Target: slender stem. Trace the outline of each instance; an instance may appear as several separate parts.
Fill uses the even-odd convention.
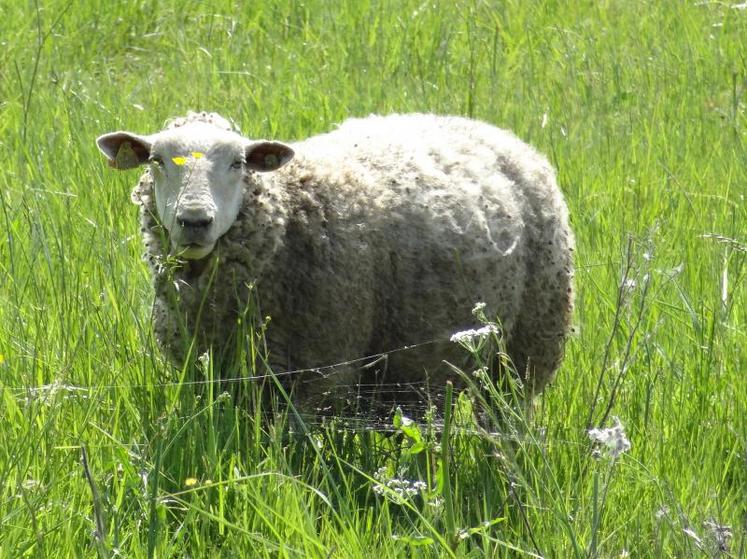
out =
[[[457,539],[453,497],[451,485],[450,466],[450,433],[452,421],[453,384],[449,381],[446,385],[446,389],[444,409],[444,424],[441,445],[443,484],[443,494],[446,516],[446,524],[449,540],[453,549],[456,545]]]
[[[25,97],[23,105],[23,115],[22,138],[25,145],[27,135],[28,119],[33,94],[38,75],[42,52],[44,45],[51,34],[63,17],[72,6],[72,0],[66,6],[59,14],[47,31],[43,34],[41,19],[41,11],[38,0],[35,0],[36,23],[37,33],[37,43],[34,58],[34,64],[28,89],[25,93]],[[19,75],[19,83],[23,92],[23,84]],[[17,73],[18,68],[16,64]]]
[[[597,384],[592,401],[591,407],[586,422],[587,428],[591,428],[596,407],[603,383],[604,378],[611,354],[611,347],[615,336],[620,326],[622,318],[622,312],[626,289],[626,284],[630,273],[632,269],[632,247],[633,239],[629,236],[626,251],[626,263],[618,291],[612,330],[606,344],[603,360]]]
[[[92,474],[89,466],[86,447],[81,445],[81,463],[86,479],[91,491],[93,504],[94,519],[96,527],[94,535],[99,549],[100,554],[107,555],[105,546],[106,534],[106,528],[103,511],[101,505],[101,500]]]

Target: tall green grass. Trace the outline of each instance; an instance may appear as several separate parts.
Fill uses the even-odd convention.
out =
[[[124,2],[41,0],[3,4],[0,30],[0,441],[0,556],[255,557],[623,557],[744,556],[747,477],[746,153],[747,9],[734,2],[502,1],[414,2],[407,0],[209,2],[169,0]],[[556,381],[528,411],[492,394],[491,407],[501,415],[501,433],[490,436],[471,420],[469,399],[456,393],[443,430],[398,418],[394,435],[348,428],[341,421],[304,432],[283,412],[273,417],[213,385],[191,385],[161,359],[148,325],[152,298],[129,192],[138,174],[108,171],[92,141],[101,133],[119,128],[148,132],[190,109],[216,110],[235,119],[248,136],[290,139],[325,131],[349,115],[401,111],[466,114],[513,130],[548,154],[558,170],[578,239],[576,331]],[[617,416],[632,446],[618,457],[597,456],[586,430],[613,425]]]

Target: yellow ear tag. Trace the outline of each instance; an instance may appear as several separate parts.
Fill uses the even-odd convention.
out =
[[[177,156],[172,158],[173,163],[178,166],[182,166],[186,164],[187,158],[182,156]]]
[[[200,152],[191,152],[192,157],[195,159],[199,159],[203,157],[204,155],[204,153]]]

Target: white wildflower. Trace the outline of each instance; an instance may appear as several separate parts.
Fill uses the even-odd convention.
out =
[[[208,351],[206,351],[198,357],[198,361],[200,365],[201,370],[205,373],[209,370],[210,359],[210,355]]]
[[[623,426],[618,418],[614,416],[615,424],[612,428],[601,429],[595,428],[588,431],[588,435],[593,442],[597,443],[603,447],[604,454],[613,459],[615,459],[621,454],[631,449],[630,441],[628,440]]]
[[[477,380],[480,385],[486,388],[491,387],[492,381],[490,375],[486,367],[482,367],[472,372],[472,376]]]
[[[486,303],[482,302],[477,302],[473,308],[471,312],[472,312],[472,314],[476,316],[484,312],[484,311],[486,307]]]
[[[26,479],[21,483],[21,487],[25,490],[30,491],[30,490],[34,490],[40,487],[41,483],[37,480],[33,479]]]
[[[140,479],[143,486],[144,493],[147,495],[150,491],[149,486],[149,472],[145,469],[141,469],[139,472]]]
[[[26,405],[31,405],[32,403],[39,402],[47,406],[52,406],[57,404],[62,400],[77,398],[86,399],[90,397],[89,388],[65,384],[58,379],[51,383],[35,387],[28,388],[26,394],[22,399]]]
[[[471,329],[454,333],[450,339],[451,342],[460,343],[470,343],[477,339],[482,339],[489,335],[498,333],[498,328],[493,324],[489,324],[477,329]]]
[[[437,510],[443,507],[444,501],[443,497],[437,496],[433,498],[429,500],[428,499],[427,505]]]
[[[626,291],[630,291],[634,290],[637,284],[636,280],[632,278],[628,278],[623,281],[622,288]]]
[[[380,482],[373,485],[373,491],[377,494],[381,495],[398,504],[402,504],[413,497],[426,491],[427,487],[426,483],[420,480],[410,480],[398,478],[384,479],[385,469],[382,468],[376,472],[375,477]]]
[[[374,474],[374,478],[381,481],[381,480],[385,480],[387,477],[388,470],[386,466],[381,466]]]
[[[682,273],[684,269],[684,265],[685,264],[681,263],[680,264],[672,268],[667,270],[663,270],[663,273],[667,275],[670,279]]]
[[[721,525],[713,520],[708,520],[703,522],[703,526],[706,528],[709,536],[709,540],[718,552],[728,553],[730,549],[730,541],[733,536],[733,533],[730,526],[726,525]]]

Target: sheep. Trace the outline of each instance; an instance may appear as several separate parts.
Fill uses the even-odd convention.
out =
[[[271,317],[265,337],[275,371],[303,371],[290,377],[300,398],[343,393],[351,387],[377,385],[428,386],[414,397],[426,399],[454,375],[449,363],[466,367],[464,350],[450,339],[455,332],[476,325],[471,310],[476,302],[500,323],[509,356],[531,394],[538,394],[551,380],[562,359],[573,307],[573,239],[566,204],[548,160],[510,132],[464,117],[424,114],[397,114],[349,119],[331,132],[294,143],[247,139],[226,119],[215,113],[192,113],[169,121],[163,131],[147,136],[123,131],[101,135],[96,143],[113,168],[126,169],[148,164],[131,196],[139,206],[142,231],[155,292],[153,319],[156,336],[168,357],[181,366],[192,340],[192,357],[212,348],[214,355],[230,349],[241,313],[256,288],[262,316]],[[363,367],[360,357],[386,355],[387,359]]]

